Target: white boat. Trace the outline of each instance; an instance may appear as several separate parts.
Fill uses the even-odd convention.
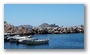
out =
[[[46,39],[42,40],[27,40],[26,43],[28,45],[35,45],[44,44],[48,44],[49,39]]]
[[[19,39],[17,43],[27,44],[26,43],[27,41],[34,40],[39,40],[35,38],[25,38],[23,39]]]
[[[16,35],[10,38],[19,39],[17,40],[21,39],[25,39],[29,37],[25,36],[22,36]]]

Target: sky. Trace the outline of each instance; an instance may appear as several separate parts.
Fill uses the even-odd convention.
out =
[[[82,25],[80,24],[84,25],[84,4],[4,4],[4,21],[6,21],[11,24],[16,26],[23,25],[27,25],[38,26],[42,24],[43,23],[54,24],[55,22],[56,25],[63,26],[71,26]]]

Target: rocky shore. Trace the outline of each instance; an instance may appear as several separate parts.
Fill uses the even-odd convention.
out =
[[[65,34],[70,33],[84,33],[84,25],[77,26],[69,27],[62,27],[64,26],[60,27],[57,25],[53,24],[49,25],[45,23],[37,27],[33,27],[30,29],[24,25],[25,26],[21,26],[17,27],[13,25],[9,24],[5,21],[4,22],[4,33],[9,33],[13,35],[14,34],[25,35],[38,34],[60,34],[67,33]]]

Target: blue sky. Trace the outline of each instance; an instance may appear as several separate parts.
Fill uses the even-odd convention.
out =
[[[82,4],[5,4],[4,7],[4,20],[11,24],[16,26],[23,25],[30,25],[37,26],[43,23],[53,24],[54,23],[60,26],[63,26],[61,25],[66,26],[72,26],[84,24],[84,5]]]

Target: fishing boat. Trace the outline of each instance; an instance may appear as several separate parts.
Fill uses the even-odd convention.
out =
[[[35,38],[26,38],[24,39],[19,39],[17,43],[27,44],[25,43],[28,41],[35,40],[39,40]]]
[[[18,41],[20,39],[25,39],[25,37],[21,37],[18,35],[14,35],[16,36],[9,36],[3,39],[5,40],[11,42],[9,43],[14,43]]]
[[[46,39],[42,40],[27,40],[26,43],[28,45],[35,45],[44,44],[48,44],[49,39]]]

